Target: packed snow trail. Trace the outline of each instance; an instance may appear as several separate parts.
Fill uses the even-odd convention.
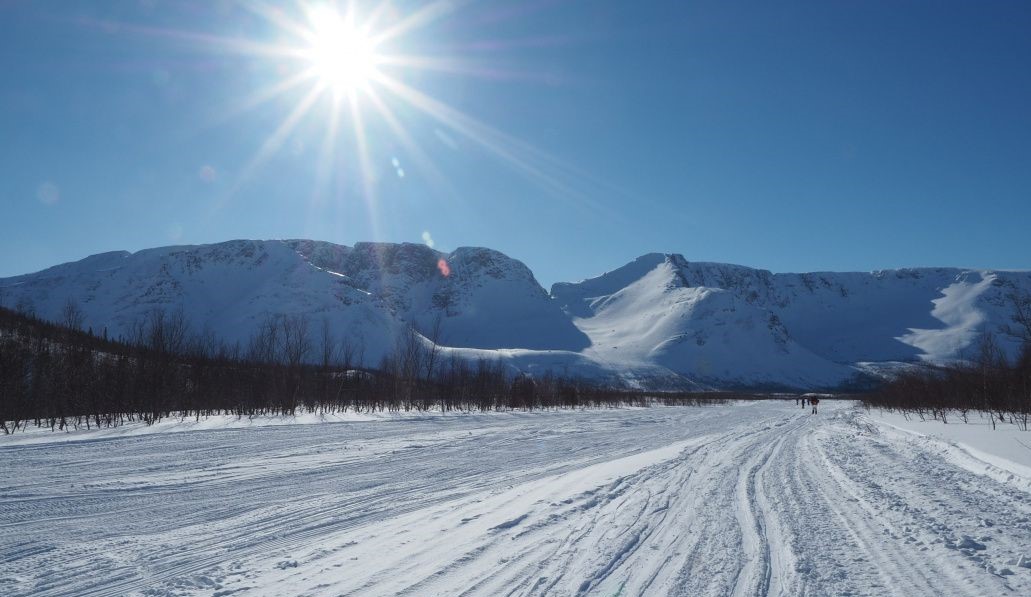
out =
[[[332,423],[137,435],[28,444],[0,437],[0,592],[9,595],[1002,595],[1031,595],[1031,568],[1020,565],[1022,556],[1031,560],[1031,495],[1025,480],[982,475],[947,461],[933,444],[879,427],[849,403],[825,403],[816,417],[787,400],[721,406],[430,416],[388,421]]]

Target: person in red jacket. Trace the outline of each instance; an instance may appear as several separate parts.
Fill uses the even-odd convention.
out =
[[[820,401],[818,397],[813,397],[809,399],[812,406],[812,414],[817,414],[817,408]]]

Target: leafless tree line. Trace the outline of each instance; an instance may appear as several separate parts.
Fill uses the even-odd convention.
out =
[[[74,303],[68,302],[58,322],[42,321],[31,309],[13,310],[0,307],[0,426],[7,434],[29,425],[54,429],[113,426],[129,421],[154,422],[166,417],[200,417],[222,414],[244,416],[308,412],[331,413],[342,411],[464,410],[575,408],[655,404],[704,404],[742,397],[707,394],[647,394],[551,374],[535,377],[510,374],[500,362],[488,360],[470,361],[442,352],[439,343],[439,321],[421,334],[413,327],[406,328],[377,368],[362,367],[364,347],[333,330],[328,321],[313,327],[306,316],[269,315],[246,344],[226,344],[207,329],[192,331],[182,312],[150,311],[129,327],[128,337],[115,339],[82,328],[84,317]]]

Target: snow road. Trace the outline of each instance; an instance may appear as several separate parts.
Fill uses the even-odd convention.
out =
[[[884,595],[1029,595],[1031,590],[1031,498],[1026,479],[978,473],[948,460],[932,442],[880,426],[847,403],[827,404],[815,418],[790,402],[770,402],[723,406],[432,416],[393,420],[158,433],[31,443],[0,439],[0,592],[6,595]]]

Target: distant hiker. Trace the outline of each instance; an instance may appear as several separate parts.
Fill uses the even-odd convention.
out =
[[[803,396],[801,400],[802,404],[802,408],[805,409],[806,405],[806,398],[804,397]]]
[[[796,407],[799,403],[799,399],[796,395],[795,399]]]
[[[817,408],[820,401],[819,398],[814,397],[810,399],[810,402],[812,406],[812,414],[817,414]]]

